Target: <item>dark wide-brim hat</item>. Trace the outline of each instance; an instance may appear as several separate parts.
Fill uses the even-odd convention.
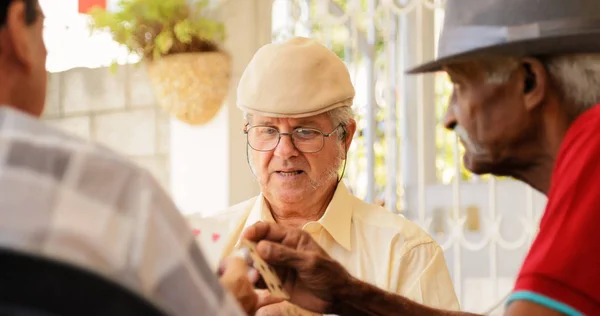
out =
[[[447,0],[443,27],[438,44],[438,57],[434,60],[410,69],[408,73],[421,73],[439,71],[445,65],[483,58],[487,56],[503,56],[530,57],[578,53],[600,53],[600,0]]]

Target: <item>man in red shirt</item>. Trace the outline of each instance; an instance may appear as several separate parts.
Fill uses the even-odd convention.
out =
[[[511,0],[448,0],[443,32],[439,44],[438,60],[413,68],[412,73],[444,70],[455,84],[444,124],[458,133],[466,150],[463,160],[466,167],[474,173],[511,176],[527,183],[548,196],[548,204],[540,225],[540,230],[523,265],[507,306],[506,315],[600,315],[600,152],[600,29],[600,0],[543,0],[533,1]],[[259,223],[245,231],[245,238],[259,242],[258,251],[267,261],[279,267],[291,268],[282,275],[291,294],[293,303],[318,312],[332,312],[342,315],[463,315],[467,313],[435,310],[365,284],[353,278],[336,262],[330,258],[303,232],[280,228],[275,224]]]

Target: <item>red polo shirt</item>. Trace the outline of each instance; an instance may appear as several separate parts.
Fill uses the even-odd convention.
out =
[[[547,206],[540,224],[540,230],[524,262],[517,280],[514,292],[508,302],[522,299],[532,301],[568,315],[600,315],[600,104],[580,115],[569,129],[561,145],[553,171]]]

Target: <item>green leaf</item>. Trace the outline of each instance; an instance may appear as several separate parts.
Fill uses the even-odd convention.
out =
[[[109,67],[109,69],[112,74],[116,74],[118,70],[119,66],[119,64],[115,61],[113,61]]]
[[[109,32],[115,41],[127,48],[130,53],[137,54],[146,59],[154,59],[169,54],[189,52],[213,51],[218,49],[218,45],[225,40],[225,27],[223,23],[209,18],[210,14],[210,1],[206,0],[197,1],[189,5],[186,0],[119,0],[117,11],[109,12],[98,7],[93,8],[90,12],[92,19],[90,26],[91,31]]]
[[[173,35],[169,30],[165,30],[160,33],[155,39],[155,43],[157,48],[158,48],[159,53],[164,54],[170,50],[173,45],[174,42]]]
[[[174,32],[177,39],[183,43],[189,43],[193,40],[192,39],[193,30],[191,22],[189,20],[185,20],[177,23],[174,28]]]

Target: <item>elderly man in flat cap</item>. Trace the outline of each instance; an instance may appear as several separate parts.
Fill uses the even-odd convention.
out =
[[[312,39],[296,37],[283,43],[266,45],[257,52],[242,75],[238,89],[238,105],[245,113],[244,131],[247,135],[249,164],[260,185],[261,195],[231,207],[218,215],[234,228],[224,254],[229,253],[238,241],[243,230],[257,222],[275,222],[285,227],[302,229],[334,258],[344,263],[345,268],[355,277],[389,291],[404,295],[424,304],[440,308],[459,309],[442,250],[436,242],[415,224],[376,205],[368,204],[353,196],[341,180],[340,173],[356,127],[351,106],[355,93],[348,70],[338,56]],[[284,303],[263,307],[257,315],[278,314],[289,305]]]
[[[600,315],[600,7],[600,1],[596,0],[448,0],[443,32],[440,38],[438,60],[415,68],[412,72],[446,71],[454,84],[453,96],[447,111],[445,125],[458,133],[466,149],[463,161],[467,168],[478,174],[508,175],[523,181],[547,195],[548,203],[539,227],[539,232],[522,266],[506,308],[506,315]],[[288,282],[294,303],[316,311],[333,311],[341,315],[466,315],[426,307],[401,296],[392,294],[355,279],[338,263],[303,232],[261,222],[248,229],[243,237],[258,241],[258,252],[269,262],[280,267],[290,267]]]

